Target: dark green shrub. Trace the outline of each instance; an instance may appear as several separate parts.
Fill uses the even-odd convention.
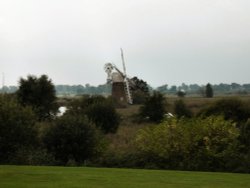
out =
[[[139,116],[143,118],[144,119],[149,119],[149,121],[156,122],[160,122],[164,117],[165,111],[166,113],[165,106],[165,100],[164,96],[160,93],[158,92],[154,92],[152,96],[148,97],[147,99],[143,105],[140,109],[140,111]]]
[[[105,133],[115,133],[117,130],[119,125],[119,121],[120,119],[118,115],[115,110],[114,106],[110,103],[104,102],[100,102],[102,103],[98,103],[90,105],[87,109],[86,112],[87,117],[99,128]]]
[[[240,142],[242,145],[242,152],[245,153],[249,153],[250,155],[250,119],[248,119],[248,121],[241,126],[240,129],[240,139],[239,137]]]
[[[13,161],[18,162],[15,158],[16,158],[17,152],[23,149],[27,150],[33,147],[38,143],[36,139],[37,133],[34,127],[36,119],[34,114],[31,108],[21,106],[18,102],[13,99],[6,96],[0,96],[0,163],[12,163]]]
[[[207,98],[212,98],[214,94],[213,93],[213,89],[211,84],[209,83],[206,85],[205,92]]]
[[[101,96],[94,96],[90,97],[85,97],[83,98],[79,101],[74,102],[70,109],[67,113],[70,114],[74,115],[87,116],[90,121],[91,121],[99,128],[105,133],[115,133],[118,128],[120,122],[120,118],[118,114],[115,109],[114,103],[109,99],[107,99]]]
[[[139,90],[135,90],[137,91],[133,91],[132,95],[133,99],[133,104],[141,104],[145,103],[146,100],[149,96],[149,94],[141,91]]]
[[[192,113],[190,109],[188,109],[188,108],[183,101],[184,100],[177,100],[176,102],[175,100],[174,106],[174,110],[175,114],[177,117],[178,118],[184,117],[189,118],[193,117],[192,116]]]
[[[23,148],[19,148],[16,153],[10,161],[11,161],[11,164],[20,165],[55,165],[57,164],[54,157],[51,153],[48,153],[46,149],[39,147],[28,148],[26,147],[21,147]]]
[[[204,116],[219,115],[223,115],[223,117],[227,120],[232,120],[236,122],[245,122],[250,116],[250,109],[248,105],[244,103],[239,99],[235,98],[226,98],[216,101],[215,103],[208,107],[204,109],[203,108],[199,114],[200,115]]]
[[[55,121],[55,125],[51,126],[51,128],[47,130],[47,132],[44,136],[43,140],[46,147],[49,152],[53,154],[55,158],[60,164],[65,165],[70,161],[75,161],[75,163],[79,165],[84,163],[84,161],[89,160],[96,155],[99,149],[99,142],[102,140],[98,132],[92,124],[84,117],[67,115]]]
[[[180,90],[176,93],[178,97],[185,97],[186,93],[185,91],[181,90]]]
[[[205,119],[200,118],[194,119],[183,119],[177,120],[173,118],[166,120],[157,126],[145,128],[139,131],[136,137],[136,143],[138,155],[137,158],[144,162],[144,167],[152,166],[155,168],[178,169],[185,170],[194,170],[217,171],[224,171],[228,170],[226,164],[232,160],[230,157],[237,152],[236,148],[238,141],[239,130],[235,127],[233,123],[229,121],[225,121],[222,117],[209,117]]]

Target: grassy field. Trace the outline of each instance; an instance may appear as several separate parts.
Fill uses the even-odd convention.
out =
[[[216,96],[212,98],[196,97],[187,96],[189,97],[183,97],[182,99],[190,110],[195,114],[197,113],[203,108],[212,104],[221,99],[230,98],[236,98],[241,100],[244,102],[249,104],[250,100],[250,96],[248,95],[242,96],[227,95],[223,96]],[[174,104],[175,101],[180,99],[181,98],[174,96],[176,97],[170,96],[166,96],[166,98],[168,105],[167,109],[173,112],[173,108]]]
[[[27,188],[31,187],[54,188],[58,187],[63,188],[67,187],[82,188],[157,188],[194,188],[198,187],[207,188],[236,188],[240,187],[245,188],[250,187],[250,175],[248,174],[213,173],[201,172],[166,171],[154,170],[115,169],[97,168],[56,167],[43,167],[21,166],[0,166],[0,188]]]

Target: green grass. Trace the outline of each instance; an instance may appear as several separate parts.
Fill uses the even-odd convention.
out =
[[[21,166],[0,166],[0,188],[12,188],[16,187],[21,188],[38,187],[45,188],[50,187],[56,188],[58,187],[63,188],[67,187],[80,188],[164,188],[168,187],[173,188],[213,188],[235,188],[240,187],[245,188],[250,187],[250,175],[248,174],[213,173],[201,172],[168,171],[152,170],[117,169],[116,169],[75,167],[43,167]]]

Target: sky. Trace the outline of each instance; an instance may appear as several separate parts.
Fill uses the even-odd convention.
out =
[[[203,84],[210,83],[214,84],[235,82],[241,84],[250,82],[250,0],[244,0],[41,0],[0,0],[0,72],[4,78],[4,85],[18,85],[18,81],[21,77],[25,78],[29,75],[39,76],[46,73],[54,84],[84,85],[88,83],[92,85],[105,84],[107,76],[103,68],[106,62],[111,62],[122,70],[120,48],[123,48],[127,70],[127,74],[131,77],[136,76],[155,87],[165,84],[171,85],[190,84]]]

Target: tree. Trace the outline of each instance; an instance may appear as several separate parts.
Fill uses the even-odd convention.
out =
[[[184,117],[188,118],[192,117],[192,112],[190,110],[183,101],[184,100],[177,100],[176,102],[175,100],[174,107],[174,111],[178,119],[179,118]]]
[[[133,101],[134,104],[142,104],[146,99],[149,95],[149,87],[146,81],[140,79],[136,77],[133,77],[130,81],[133,83],[131,84],[130,85],[132,93]]]
[[[207,98],[212,98],[213,96],[213,91],[212,87],[210,83],[209,82],[206,86],[205,93]]]
[[[44,143],[48,151],[52,153],[55,157],[56,161],[57,161],[62,165],[66,165],[68,162],[73,161],[78,165],[83,164],[85,160],[91,159],[98,151],[99,142],[101,142],[101,138],[100,138],[98,133],[94,126],[86,119],[86,117],[74,115],[75,116],[69,115],[64,115],[61,119],[57,119],[54,126],[49,129],[43,138]]]
[[[35,122],[35,116],[31,108],[22,106],[14,99],[10,97],[5,95],[6,96],[0,96],[0,161],[3,165],[3,163],[10,163],[14,160],[16,155],[18,151],[22,150],[24,148],[29,148],[33,146],[36,142],[36,132],[34,128]]]
[[[81,98],[83,99],[73,101],[67,112],[68,114],[84,116],[87,116],[89,120],[93,123],[105,133],[115,133],[118,128],[120,122],[120,118],[118,114],[115,109],[115,107],[113,103],[109,98],[107,99],[101,96],[85,96]]]
[[[87,117],[99,128],[105,133],[115,133],[117,130],[120,122],[120,118],[118,114],[116,112],[113,104],[111,103],[106,100],[102,102],[98,102],[91,105],[87,108],[86,113]]]
[[[146,81],[140,79],[136,77],[133,77],[131,80],[131,82],[134,84],[132,85],[131,86],[132,91],[137,90],[141,90],[143,92],[148,94],[149,92],[149,90],[147,82],[144,82]]]
[[[180,90],[177,92],[177,96],[180,97],[185,97],[186,93],[184,90]]]
[[[174,86],[171,86],[170,90],[169,88],[169,93],[174,94],[177,92],[177,86],[173,85]]]
[[[165,100],[164,96],[160,93],[158,92],[154,92],[152,96],[148,97],[144,104],[140,109],[140,116],[144,118],[148,118],[150,121],[155,122],[160,122],[163,118],[166,111],[165,108]]]
[[[26,78],[28,79],[21,78],[19,82],[19,88],[17,92],[17,97],[20,103],[25,106],[31,106],[40,121],[43,120],[50,119],[57,111],[56,99],[55,90],[54,86],[51,80],[45,75],[43,75],[39,78],[30,75]]]

